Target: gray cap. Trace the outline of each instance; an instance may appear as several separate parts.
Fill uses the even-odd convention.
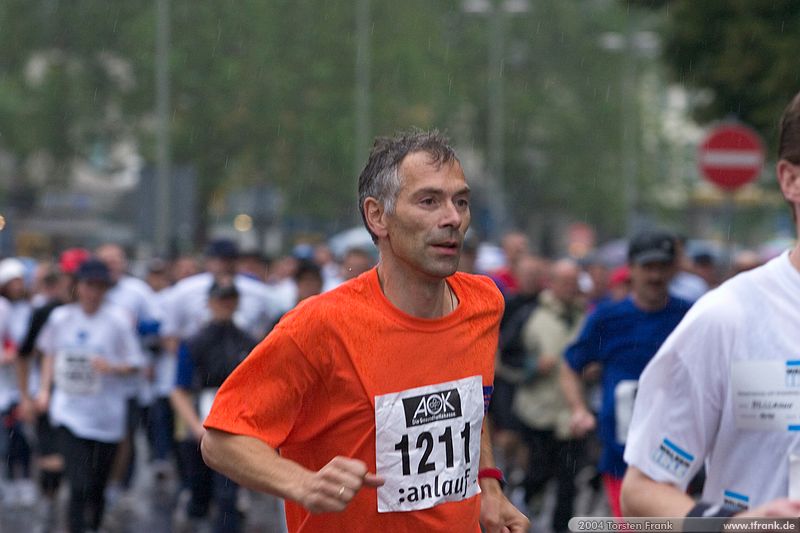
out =
[[[628,263],[639,265],[656,262],[669,263],[674,262],[676,258],[676,239],[674,235],[665,231],[649,231],[640,233],[632,238],[629,245],[628,258]]]

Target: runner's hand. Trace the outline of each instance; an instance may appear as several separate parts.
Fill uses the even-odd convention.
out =
[[[16,360],[17,356],[16,350],[9,349],[4,347],[0,353],[0,365],[7,365],[12,363]]]
[[[50,398],[50,392],[47,390],[41,390],[39,392],[34,400],[36,410],[40,413],[44,413],[48,411]]]
[[[542,376],[550,375],[556,368],[558,364],[558,359],[553,357],[547,356],[540,356],[537,362],[537,373]]]
[[[34,399],[27,394],[23,394],[20,398],[18,409],[19,415],[22,420],[28,423],[34,422],[38,413],[37,410]]]
[[[584,408],[580,408],[573,411],[570,420],[570,428],[571,434],[577,438],[581,438],[591,431],[595,429],[596,425],[596,421],[594,415]]]
[[[383,485],[384,480],[368,472],[366,464],[359,460],[337,456],[321,469],[308,478],[305,482],[299,502],[304,507],[313,513],[336,512],[344,510],[362,487],[377,487]]]
[[[513,506],[502,491],[499,483],[495,480],[487,480],[481,483],[481,498],[480,521],[485,533],[527,533],[530,528],[530,522],[524,514]]]

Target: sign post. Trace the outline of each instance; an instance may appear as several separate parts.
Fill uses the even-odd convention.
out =
[[[764,160],[764,148],[760,137],[749,127],[735,123],[727,123],[716,127],[710,131],[701,144],[698,151],[698,165],[701,172],[706,179],[723,189],[733,191],[757,178],[761,171]]]
[[[735,191],[758,177],[762,170],[765,154],[764,146],[758,134],[747,126],[737,123],[723,123],[710,131],[698,148],[698,167],[701,173],[706,179],[726,192],[725,219],[727,223],[727,240],[728,260],[731,260],[731,235],[733,224],[735,207],[733,197]]]

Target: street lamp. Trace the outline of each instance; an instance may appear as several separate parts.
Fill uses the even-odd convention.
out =
[[[356,129],[355,133],[354,174],[357,177],[362,169],[364,149],[368,147],[370,130],[370,69],[371,59],[370,54],[371,50],[370,41],[370,0],[358,0],[356,6],[356,28],[355,87],[354,96]],[[357,209],[355,218],[360,222],[360,216]]]
[[[158,119],[156,137],[156,156],[157,160],[156,185],[156,209],[155,250],[156,254],[167,254],[169,250],[171,229],[170,210],[171,169],[170,138],[169,131],[170,101],[169,97],[170,89],[169,66],[170,32],[169,0],[156,0],[156,107]]]
[[[488,144],[488,165],[487,187],[489,194],[489,208],[491,215],[491,223],[489,229],[489,237],[496,240],[507,225],[505,194],[502,183],[504,172],[504,129],[505,125],[504,110],[504,87],[503,80],[505,37],[505,20],[507,14],[521,14],[529,11],[528,0],[505,0],[501,2],[488,0],[464,0],[462,6],[463,12],[490,16],[490,25],[488,65],[488,126],[487,130]]]
[[[639,57],[655,57],[660,49],[660,41],[656,33],[649,31],[632,32],[627,24],[625,33],[607,32],[600,35],[599,42],[602,49],[623,54],[623,69],[621,99],[621,121],[622,125],[621,148],[622,181],[624,189],[626,212],[626,233],[630,236],[637,230],[640,222],[639,203],[638,168],[636,139],[639,123],[639,115],[636,102],[637,94],[636,88],[637,74],[635,61]]]

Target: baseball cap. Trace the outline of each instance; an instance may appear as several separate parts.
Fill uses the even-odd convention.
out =
[[[239,291],[233,283],[227,282],[214,282],[210,288],[208,294],[209,298],[220,299],[238,297],[239,295]]]
[[[227,239],[216,239],[209,242],[205,250],[205,255],[208,257],[212,257],[224,259],[237,259],[239,254],[238,247],[234,241]]]
[[[610,275],[608,281],[610,286],[614,287],[628,282],[630,281],[630,270],[628,265],[621,265],[613,270]]]
[[[110,271],[106,264],[98,259],[94,258],[90,258],[80,264],[80,265],[75,272],[76,279],[80,281],[97,282],[107,285],[111,285],[112,281]]]
[[[69,248],[61,253],[59,260],[59,266],[62,272],[66,274],[75,274],[80,264],[87,260],[91,255],[89,251],[83,248]]]
[[[640,233],[634,236],[629,243],[628,258],[629,263],[639,265],[657,262],[673,262],[676,258],[676,244],[674,235],[665,231],[650,231]]]
[[[26,270],[24,264],[18,259],[11,257],[12,258],[7,258],[0,261],[0,285],[4,285],[13,279],[20,278],[24,279]]]

